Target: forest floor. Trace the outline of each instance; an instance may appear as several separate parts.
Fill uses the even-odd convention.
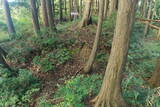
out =
[[[13,66],[17,68],[27,69],[31,70],[36,77],[40,80],[42,85],[41,86],[40,91],[34,95],[33,96],[34,101],[29,105],[32,107],[36,107],[38,102],[39,102],[40,98],[44,97],[53,104],[56,104],[58,100],[58,104],[60,99],[54,99],[52,97],[58,88],[57,86],[60,85],[64,84],[65,81],[77,76],[77,75],[82,74],[83,74],[83,68],[90,54],[92,48],[92,44],[93,44],[96,31],[96,25],[91,25],[87,27],[81,29],[77,27],[75,27],[76,25],[74,24],[67,28],[66,29],[64,32],[60,33],[59,37],[65,40],[66,39],[75,39],[76,41],[73,45],[72,47],[71,45],[72,50],[76,51],[75,53],[70,60],[60,65],[53,71],[52,70],[48,72],[39,72],[37,68],[31,64],[31,62],[19,64],[11,63],[13,62],[7,62],[12,66]],[[91,73],[104,73],[105,69],[106,62],[100,63],[95,62]],[[1,44],[6,50],[9,50],[13,48],[14,47],[18,47],[17,44],[17,42],[21,42],[21,38],[20,40],[5,42]],[[106,38],[101,38],[101,43],[98,51],[102,51],[105,53],[109,54],[110,50],[110,47],[106,47],[103,42],[107,41]],[[34,57],[31,55],[35,55],[34,52],[27,57]],[[98,72],[96,71],[97,69],[98,71]],[[89,74],[88,74],[86,75],[91,75]]]
[[[80,29],[74,26],[73,24],[71,27],[66,30],[68,31],[63,33],[58,37],[65,39],[71,38],[75,38],[76,40],[76,44],[71,48],[74,49],[80,49],[80,51],[75,54],[74,55],[71,60],[67,61],[65,64],[61,65],[55,70],[56,72],[51,71],[47,73],[39,73],[35,74],[41,81],[42,79],[42,84],[41,91],[34,96],[33,96],[35,100],[31,105],[31,107],[36,107],[36,104],[42,96],[45,96],[49,102],[50,101],[53,104],[61,103],[59,102],[64,100],[58,99],[52,99],[52,97],[56,91],[58,89],[57,84],[60,85],[64,84],[65,81],[77,76],[77,75],[82,74],[84,74],[83,71],[84,66],[86,62],[87,61],[91,51],[93,42],[94,42],[94,37],[96,32],[97,31],[92,29],[96,29],[96,25],[91,25],[85,28],[82,28]],[[91,73],[104,73],[105,70],[104,65],[107,65],[105,64],[101,65],[101,66],[94,64],[95,65],[94,67],[94,71],[90,71],[92,72]],[[105,49],[105,47],[101,47],[100,49],[104,51],[109,52],[110,50],[108,46],[108,49]],[[95,70],[99,70],[100,71],[96,72]],[[87,100],[86,103],[88,103]],[[32,71],[34,72],[33,69]]]
[[[28,60],[27,63],[23,63],[19,64],[12,62],[8,62],[12,67],[26,69],[32,71],[33,75],[37,77],[40,80],[41,84],[40,91],[39,91],[33,95],[33,100],[30,104],[30,107],[38,107],[37,105],[42,97],[45,97],[47,101],[48,101],[52,104],[57,104],[61,102],[63,102],[63,98],[53,98],[54,95],[58,89],[60,85],[64,85],[66,81],[71,79],[77,76],[78,75],[84,74],[83,71],[84,66],[89,57],[92,47],[96,33],[96,24],[90,25],[84,28],[80,28],[76,27],[77,23],[73,24],[69,25],[71,26],[65,26],[62,32],[58,33],[58,37],[64,40],[73,39],[76,41],[69,47],[74,53],[71,59],[62,64],[57,65],[55,69],[47,72],[44,72],[40,71],[38,67],[33,65],[31,61],[35,56],[39,55],[39,51],[43,52],[43,48],[42,50],[36,50],[36,49],[32,52],[28,54],[29,53],[25,53],[25,58]],[[105,29],[103,29],[103,31],[102,36],[101,36],[97,54],[99,55],[98,60],[96,59],[91,70],[91,73],[84,75],[100,74],[104,74],[111,48],[111,43],[113,35],[113,30],[109,31]],[[26,41],[26,38],[22,38],[15,41],[12,41],[1,43],[2,47],[10,51],[10,49],[14,48],[15,47],[20,48],[25,47],[25,45],[20,43]],[[156,37],[149,37],[143,41],[147,43],[145,44],[151,43],[156,41]],[[84,101],[87,106],[93,96],[90,96],[92,97],[89,97]],[[22,47],[18,47],[20,46],[16,44],[18,43],[22,45]],[[130,65],[133,66],[135,65]],[[146,78],[145,81],[147,80]]]

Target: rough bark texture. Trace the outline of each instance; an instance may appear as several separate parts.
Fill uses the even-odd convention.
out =
[[[54,24],[53,12],[52,9],[51,0],[48,0],[46,1],[47,7],[48,19],[50,28],[52,29],[50,30],[56,30],[56,28]]]
[[[110,5],[109,9],[108,16],[111,16],[113,12],[115,12],[117,10],[116,6],[117,8],[118,0],[110,0]]]
[[[122,71],[124,71],[124,69],[126,62],[128,50],[129,42],[131,33],[132,25],[134,21],[135,13],[135,8],[137,1],[138,0],[120,0],[119,2],[119,6],[118,11],[116,25],[115,33],[113,39],[111,52],[106,70],[102,86],[98,96],[94,99],[95,103],[94,107],[128,107],[123,98],[121,92],[121,81]]]
[[[40,28],[38,16],[38,10],[36,6],[36,0],[30,0],[30,3],[32,15],[32,21],[34,29],[37,35],[39,34]]]
[[[105,19],[107,15],[108,10],[109,8],[108,9],[109,5],[109,0],[105,0],[104,4],[105,2],[104,7],[104,12],[103,19]]]
[[[149,4],[150,4],[149,7],[147,18],[148,19],[152,18],[151,17],[152,5],[152,0],[151,0]],[[144,30],[144,35],[146,36],[148,32],[149,26],[149,22],[147,22],[147,23]]]
[[[41,0],[42,10],[42,17],[44,25],[47,27],[49,26],[48,18],[47,14],[46,1],[47,0]]]
[[[149,80],[150,85],[154,87],[159,87],[160,85],[160,77],[159,79],[160,75],[160,57],[157,58],[157,63],[155,72],[153,72],[152,76]]]
[[[82,21],[80,23],[80,27],[84,27],[91,23],[91,12],[92,0],[87,0],[85,5],[85,9],[83,15]]]
[[[6,20],[7,25],[9,34],[11,34],[11,35],[16,33],[15,30],[11,16],[10,11],[9,5],[7,0],[4,0],[4,8],[5,12]]]
[[[93,64],[95,58],[98,45],[100,34],[101,36],[102,28],[103,17],[104,9],[104,0],[101,0],[100,3],[100,8],[99,12],[98,25],[96,34],[94,42],[91,53],[89,57],[89,60],[87,62],[85,67],[84,68],[84,72],[87,73],[89,72]]]

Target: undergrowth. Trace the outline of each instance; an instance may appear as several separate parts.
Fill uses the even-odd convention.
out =
[[[32,95],[40,90],[40,84],[37,78],[34,77],[30,71],[24,69],[20,69],[18,73],[18,76],[14,77],[10,75],[10,71],[6,70],[8,69],[0,68],[0,76],[1,74],[0,81],[0,106],[3,107],[28,107],[29,105],[33,100]]]
[[[96,95],[99,91],[101,84],[102,80],[102,76],[100,75],[94,75],[96,74],[89,76],[80,75],[76,77],[72,78],[71,79],[66,81],[64,85],[60,85],[53,98],[55,99],[62,98],[63,100],[62,102],[58,104],[52,105],[51,102],[46,101],[45,98],[41,98],[43,99],[41,100],[38,107],[46,107],[46,104],[49,107],[66,107],[70,106],[77,107],[84,107],[86,106],[84,102],[88,99]]]

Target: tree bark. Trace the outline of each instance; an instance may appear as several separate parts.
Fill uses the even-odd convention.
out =
[[[62,4],[62,0],[59,0],[59,19],[61,23],[63,20],[63,15]]]
[[[82,16],[82,11],[83,5],[82,0],[80,0],[80,16]]]
[[[145,19],[146,15],[147,5],[147,0],[144,0],[143,9],[142,13],[143,12],[142,14]]]
[[[54,22],[53,13],[52,9],[51,0],[47,0],[46,2],[47,6],[47,11],[48,17],[49,25],[51,29],[52,30],[56,30],[56,28]]]
[[[118,3],[118,0],[110,0],[110,5],[109,9],[108,16],[111,16],[113,12],[116,12]]]
[[[152,5],[152,0],[150,0],[148,13],[147,18],[148,19],[152,18],[151,17]],[[144,35],[145,37],[148,33],[149,26],[149,22],[147,22],[147,23],[144,30]]]
[[[45,26],[45,27],[49,27],[48,17],[47,14],[46,1],[47,0],[41,0],[42,10],[42,16],[43,22]]]
[[[34,29],[36,34],[39,35],[40,29],[39,21],[38,16],[38,10],[36,4],[37,1],[35,0],[30,0],[30,3],[32,15],[32,21]]]
[[[90,24],[91,22],[91,12],[92,0],[87,0],[86,2],[85,9],[83,15],[82,21],[80,23],[80,27],[84,27]]]
[[[53,16],[53,20],[55,16],[55,0],[51,0],[52,10]]]
[[[6,20],[7,25],[9,34],[11,35],[16,34],[15,30],[11,16],[9,5],[7,0],[4,0],[4,8],[5,12]]]
[[[72,7],[72,0],[69,0],[69,17],[71,22],[72,20],[72,15],[71,17]]]
[[[65,15],[67,15],[67,2],[68,1],[64,0],[64,3]]]
[[[100,7],[99,14],[98,18],[99,16],[98,21],[98,25],[96,34],[94,42],[91,53],[89,57],[89,60],[87,62],[85,67],[84,68],[84,72],[87,73],[89,72],[92,67],[96,54],[97,49],[99,40],[102,30],[103,15],[104,11],[104,0],[101,0],[100,3]]]
[[[98,95],[93,101],[95,101],[95,103],[94,107],[128,107],[124,100],[122,96],[121,89],[121,79],[122,73],[124,70],[126,62],[128,50],[130,37],[131,33],[132,26],[134,21],[136,4],[137,4],[137,0],[120,0],[119,3],[118,13],[117,16],[115,32],[113,39],[111,52],[106,70],[102,86],[100,91]]]
[[[104,12],[103,19],[105,19],[107,15],[109,4],[109,0],[105,0],[104,4],[105,2],[104,7]]]

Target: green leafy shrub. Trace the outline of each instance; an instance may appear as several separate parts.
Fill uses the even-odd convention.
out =
[[[159,55],[159,44],[155,42],[151,42],[151,41],[148,42],[143,39],[142,39],[144,35],[142,33],[144,29],[142,25],[138,23],[137,22],[134,26],[131,39],[131,42],[128,54],[128,59],[126,68],[126,72],[125,72],[127,76],[123,81],[122,84],[123,88],[123,95],[126,101],[136,107],[158,107],[157,105],[159,104],[159,100],[156,100],[160,97],[157,97],[154,93],[153,95],[154,90],[149,87],[146,81],[151,75],[151,72],[154,71],[156,60],[156,59]],[[155,105],[153,106],[150,105]]]
[[[101,82],[101,78],[102,79],[100,75],[95,75],[87,76],[81,75],[66,81],[64,86],[59,86],[59,88],[57,92],[56,93],[55,97],[57,98],[62,97],[64,98],[64,102],[61,103],[56,106],[58,107],[66,107],[70,106],[77,107],[83,107],[86,105],[83,102],[87,97],[97,94],[100,88],[102,80]]]
[[[51,52],[42,57],[43,56],[36,56],[34,57],[32,62],[33,62],[34,65],[40,66],[41,70],[42,71],[46,72],[52,70],[54,70],[56,66],[64,63],[72,58],[72,56],[71,58],[72,54],[69,49],[63,48],[65,49],[58,49],[57,52]]]
[[[46,58],[42,58],[39,56],[35,56],[32,62],[33,62],[33,64],[40,66],[41,70],[45,72],[55,69],[53,68],[55,67],[53,62],[48,58],[50,57]]]
[[[24,69],[20,69],[19,72],[18,76],[16,77],[0,77],[0,106],[3,107],[11,107],[9,106],[16,107],[26,107],[30,106],[28,105],[33,99],[32,100],[32,96],[35,92],[39,91],[39,88],[40,84],[36,78],[34,77],[33,76],[29,71]]]

